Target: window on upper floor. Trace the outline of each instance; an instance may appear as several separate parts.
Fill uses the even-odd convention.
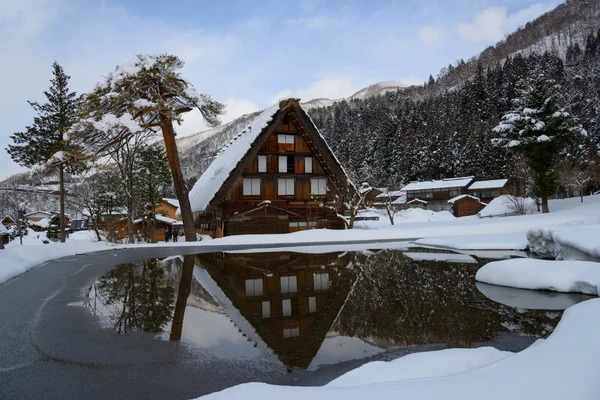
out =
[[[278,180],[278,195],[289,196],[294,195],[294,183],[295,183],[294,179],[285,178],[281,178],[279,179]]]
[[[284,134],[278,134],[278,143],[281,144],[294,144],[294,135]]]
[[[452,198],[458,196],[459,194],[458,190],[450,190],[449,192],[449,196]]]
[[[253,296],[262,296],[263,294],[263,280],[262,278],[259,278],[255,279],[246,279],[245,282],[246,296],[250,297]]]
[[[246,196],[256,196],[260,195],[261,179],[259,178],[244,178],[243,181],[243,195]]]
[[[305,165],[304,167],[305,173],[309,174],[313,173],[313,158],[311,157],[305,157],[304,159]]]
[[[325,178],[311,178],[311,195],[326,195],[327,189],[327,179]]]
[[[425,196],[425,198],[433,198],[433,191],[426,191]]]
[[[258,158],[258,172],[261,173],[266,173],[267,171],[267,156],[265,155],[259,155]]]
[[[284,276],[280,277],[280,283],[281,293],[293,293],[297,292],[297,278],[294,274],[294,276]]]
[[[279,156],[279,172],[282,173],[294,173],[294,157],[292,156]]]
[[[330,283],[329,279],[329,275],[326,271],[325,273],[313,273],[313,287],[315,291],[321,290],[325,290],[329,289]]]

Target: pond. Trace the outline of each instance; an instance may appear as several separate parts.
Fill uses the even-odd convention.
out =
[[[169,340],[180,341],[200,355],[242,363],[248,368],[270,369],[295,374],[309,374],[331,366],[345,364],[347,369],[369,361],[392,359],[411,352],[456,347],[476,347],[490,345],[505,350],[518,351],[552,332],[566,307],[589,298],[588,296],[527,291],[475,283],[475,273],[487,260],[463,254],[417,248],[408,251],[380,250],[315,254],[288,252],[252,253],[248,252],[214,253],[144,260],[138,263],[121,265],[101,277],[89,288],[86,306],[98,319],[100,324],[123,335],[140,331],[155,335],[156,341]]]

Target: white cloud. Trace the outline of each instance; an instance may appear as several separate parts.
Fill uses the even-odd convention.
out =
[[[422,26],[418,32],[419,36],[424,43],[429,44],[441,41],[443,37],[443,32],[441,28],[433,26]]]
[[[318,98],[323,98],[336,99],[350,96],[360,89],[361,87],[356,84],[351,77],[345,76],[344,77],[330,78],[323,78],[309,85],[307,88],[297,91],[295,96],[305,101]]]
[[[471,22],[459,24],[457,29],[461,37],[467,40],[475,42],[485,42],[501,40],[505,35],[512,32],[521,26],[553,8],[555,4],[549,3],[537,3],[509,15],[505,7],[490,7],[476,14]]]

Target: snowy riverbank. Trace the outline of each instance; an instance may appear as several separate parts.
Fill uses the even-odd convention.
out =
[[[449,400],[482,399],[491,400],[522,399],[562,400],[566,399],[595,400],[600,392],[600,368],[597,361],[600,357],[600,319],[590,317],[600,315],[600,299],[594,299],[576,305],[566,310],[558,326],[548,339],[539,341],[521,352],[507,355],[501,352],[483,349],[470,349],[432,352],[416,354],[387,363],[370,363],[346,374],[324,387],[305,387],[279,386],[257,383],[242,384],[202,398],[207,400],[260,398],[266,400],[285,398],[289,400],[326,400],[340,398],[349,400],[402,398],[408,400],[445,399]]]

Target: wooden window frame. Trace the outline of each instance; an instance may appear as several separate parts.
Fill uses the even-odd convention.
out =
[[[327,178],[311,178],[310,182],[311,196],[323,196],[327,194]],[[322,186],[321,182],[324,182],[324,191],[322,190]]]
[[[267,171],[268,166],[267,161],[267,156],[265,155],[258,155],[258,169],[257,169],[259,173],[266,173]]]
[[[304,172],[307,174],[312,174],[313,172],[313,157],[311,156],[308,156],[304,157]]]
[[[295,194],[295,179],[293,178],[278,178],[277,181],[277,192],[278,196],[294,196]],[[285,185],[285,189],[282,193],[282,181],[284,181]],[[290,186],[290,180],[291,182],[291,193],[289,193]]]
[[[243,178],[242,185],[242,195],[245,196],[260,196],[261,194],[261,185],[262,183],[260,178]],[[247,187],[248,189],[247,183],[247,181],[250,186],[249,187],[249,192],[248,194]],[[258,193],[256,193],[256,189],[258,189]]]

